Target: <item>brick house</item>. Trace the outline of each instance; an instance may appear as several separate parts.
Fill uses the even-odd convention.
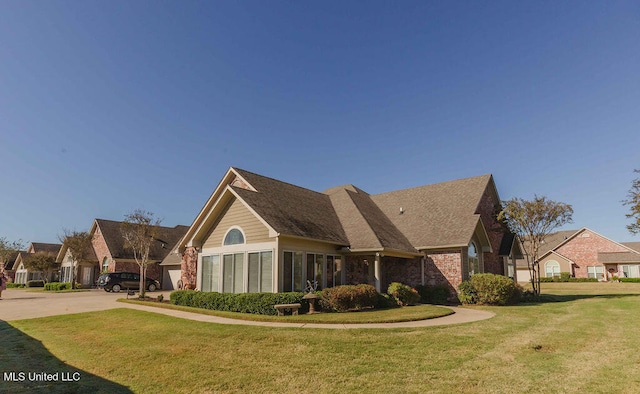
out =
[[[55,279],[55,274],[45,279],[42,272],[29,270],[25,265],[24,261],[28,254],[41,253],[46,253],[55,256],[57,255],[62,245],[49,243],[40,243],[32,242],[26,252],[19,252],[13,264],[14,278],[15,283],[24,284],[31,280],[42,280],[46,279],[48,281]]]
[[[540,277],[547,277],[559,276],[563,271],[574,277],[581,278],[596,278],[602,281],[610,280],[612,276],[640,278],[640,243],[619,243],[609,239],[587,228],[578,230],[560,231],[548,236],[540,252]],[[518,277],[520,281],[528,281],[530,277],[525,260],[521,260],[517,262]]]
[[[132,251],[124,246],[124,239],[122,233],[122,222],[102,219],[95,219],[91,228],[92,243],[96,258],[93,274],[94,282],[101,272],[139,272],[140,268],[135,261]],[[174,227],[159,227],[159,232],[151,248],[149,258],[150,262],[147,269],[147,277],[163,282],[163,271],[159,263],[168,255],[170,250],[184,235],[189,227],[179,225]]]
[[[184,285],[204,291],[236,292],[278,292],[303,290],[307,281],[317,281],[320,288],[346,284],[370,283],[383,292],[394,280],[410,285],[446,285],[454,295],[458,285],[475,273],[488,272],[516,277],[515,259],[521,254],[512,234],[508,233],[494,217],[500,202],[492,175],[487,175],[375,195],[371,195],[352,185],[335,187],[321,193],[235,168],[230,168],[203,207],[177,248],[181,256],[181,279]]]

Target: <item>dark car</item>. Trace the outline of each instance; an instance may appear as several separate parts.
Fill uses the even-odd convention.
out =
[[[114,272],[112,273],[105,273],[100,276],[97,282],[98,287],[102,288],[106,291],[120,292],[122,290],[139,290],[140,282],[140,274],[128,272]],[[160,287],[159,281],[146,277],[146,289],[150,291],[154,291]]]

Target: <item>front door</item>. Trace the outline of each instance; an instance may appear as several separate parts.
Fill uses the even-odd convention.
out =
[[[84,286],[91,286],[92,284],[92,271],[93,271],[92,267],[83,267],[82,284]]]

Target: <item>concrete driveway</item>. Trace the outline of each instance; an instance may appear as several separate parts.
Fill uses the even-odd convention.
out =
[[[0,320],[8,321],[66,314],[98,311],[123,307],[128,304],[119,303],[115,300],[127,297],[127,292],[113,293],[108,293],[103,290],[93,289],[88,291],[67,293],[55,293],[36,291],[31,291],[23,289],[8,289],[2,292],[2,300],[0,300]],[[162,293],[167,300],[171,291],[147,292],[150,297],[156,297]]]

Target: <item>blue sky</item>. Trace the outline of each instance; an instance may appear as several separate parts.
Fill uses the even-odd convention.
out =
[[[190,224],[230,165],[319,191],[350,182],[372,194],[477,175],[493,173],[501,198],[544,196],[574,205],[574,223],[564,228],[588,227],[616,241],[640,241],[626,230],[624,199],[640,164],[640,3],[629,1],[505,1],[401,1],[300,2],[296,1],[1,1],[0,7],[0,236],[31,242],[55,242],[64,229],[88,230],[94,218],[120,220],[136,207],[155,212],[167,226]]]

